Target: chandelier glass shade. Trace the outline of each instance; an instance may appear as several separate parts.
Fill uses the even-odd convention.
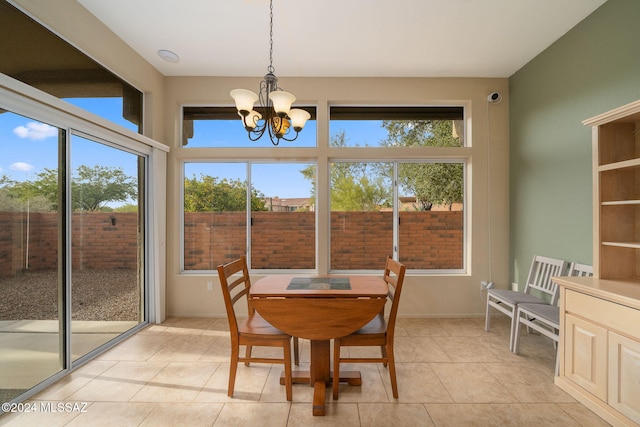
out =
[[[311,118],[310,113],[302,109],[290,108],[296,99],[294,95],[279,88],[273,65],[273,0],[270,0],[270,62],[267,73],[261,81],[259,95],[247,89],[235,89],[230,92],[230,96],[234,99],[237,109],[250,140],[257,141],[267,132],[273,145],[278,145],[281,139],[292,141],[296,139],[306,123]],[[290,135],[291,129],[295,130],[295,136]],[[254,109],[255,102],[259,102],[259,107]]]

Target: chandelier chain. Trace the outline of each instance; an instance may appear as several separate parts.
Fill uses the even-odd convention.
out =
[[[273,0],[270,0],[270,44],[269,63],[268,72],[274,74],[275,70],[272,64],[273,62]]]

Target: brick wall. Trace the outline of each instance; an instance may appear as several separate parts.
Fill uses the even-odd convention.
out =
[[[252,236],[252,268],[293,269],[315,269],[315,212],[253,212]],[[410,268],[429,269],[460,269],[463,264],[463,215],[461,211],[400,212],[400,236],[401,258]],[[331,269],[379,269],[387,254],[392,254],[392,212],[331,212],[331,244],[332,250]],[[241,212],[207,213],[185,213],[185,269],[190,270],[208,270],[243,255],[246,249],[246,214]]]
[[[408,268],[421,269],[460,269],[463,265],[463,211],[412,211],[399,213],[399,237],[400,259]],[[392,255],[393,216],[392,212],[332,212],[331,221],[331,245],[332,249],[331,268],[340,270],[357,269],[380,269],[387,254]]]
[[[137,213],[105,213],[73,213],[72,247],[73,269],[137,269]],[[315,212],[253,212],[252,236],[252,269],[315,269]],[[399,240],[401,251],[401,259],[409,268],[428,269],[462,269],[463,251],[463,215],[461,211],[400,212]],[[331,269],[380,269],[387,254],[392,254],[392,212],[331,212]],[[218,265],[239,257],[246,252],[246,216],[244,212],[200,213],[185,213],[185,269],[190,270],[213,270]],[[29,222],[29,268],[35,270],[55,269],[57,265],[58,216],[54,213],[32,213]],[[25,267],[26,246],[26,214],[0,211],[0,276],[14,275]]]
[[[74,269],[136,269],[138,261],[137,213],[98,213],[74,213],[72,219],[72,263]],[[27,253],[27,233],[28,235],[28,247],[29,269],[36,270],[56,269],[58,253],[58,213],[31,213],[27,222],[26,213],[0,212],[0,276],[10,276],[20,272],[25,268]],[[111,221],[115,218],[115,226]]]

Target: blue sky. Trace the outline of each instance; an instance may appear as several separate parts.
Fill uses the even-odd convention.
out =
[[[251,180],[254,187],[267,197],[294,198],[310,197],[312,185],[308,180],[304,179],[300,171],[308,166],[308,163],[291,164],[279,163],[254,163],[251,167]],[[267,135],[263,136],[259,141],[253,142],[249,140],[240,120],[224,121],[194,121],[194,136],[189,141],[188,148],[205,147],[259,147],[272,146]],[[347,137],[347,145],[352,146],[358,145],[362,146],[367,145],[375,146],[388,135],[386,130],[381,127],[381,121],[334,121],[329,125],[335,128],[329,129],[332,136],[343,130]],[[190,163],[185,166],[185,176],[190,178],[204,174],[220,178],[247,180],[246,163],[231,164],[220,164]],[[316,121],[309,121],[298,137],[294,142],[281,141],[279,146],[316,147]]]
[[[57,169],[57,128],[11,113],[0,114],[0,175],[6,175],[13,180],[20,181],[35,179],[37,174],[46,168]],[[311,193],[312,184],[299,173],[308,163],[293,164],[274,163],[252,164],[251,173],[253,186],[266,196],[286,198],[297,197],[308,197]],[[266,136],[255,142],[249,141],[239,118],[234,121],[216,121],[213,127],[210,122],[196,121],[194,135],[186,147],[259,147],[272,146]],[[72,167],[74,171],[80,163],[89,166],[100,165],[114,167],[121,167],[127,175],[136,177],[135,155],[98,144],[88,143],[78,136],[72,139]],[[382,129],[379,122],[365,121],[334,121],[330,130],[331,135],[345,130],[348,145],[378,145],[386,136],[386,130]],[[122,118],[122,102],[120,98],[70,99],[66,101],[136,132],[138,127]],[[245,164],[220,164],[188,163],[185,168],[185,176],[190,177],[204,173],[215,177],[246,180],[247,174]],[[280,141],[281,146],[315,147],[317,130],[315,121],[309,121],[295,142]]]
[[[8,175],[12,180],[21,181],[34,179],[36,174],[46,169],[57,169],[57,141],[58,135],[57,128],[30,118],[7,112],[0,115],[0,175]],[[97,144],[93,144],[93,151],[84,149],[82,155],[79,151],[72,159],[73,164],[84,164],[90,166],[98,164],[123,168],[128,175],[136,176],[136,166],[134,162],[132,166],[122,159],[132,155]],[[121,117],[122,106],[120,98],[102,98],[98,100],[79,99],[69,101],[74,104],[93,112],[130,129],[136,131],[136,126],[125,120]],[[81,138],[75,137],[76,142]]]

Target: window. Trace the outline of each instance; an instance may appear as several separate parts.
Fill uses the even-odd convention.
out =
[[[187,148],[194,148],[209,147],[213,148],[244,147],[254,148],[267,147],[272,147],[267,135],[263,136],[259,141],[250,141],[247,136],[247,132],[244,128],[241,120],[235,107],[183,107],[183,132],[182,145]],[[306,110],[311,114],[311,118],[299,134],[296,140],[292,142],[281,140],[279,147],[316,147],[316,125],[315,108],[295,106]]]
[[[465,271],[465,185],[469,151],[465,149],[463,106],[437,107],[330,107],[330,139],[319,147],[302,145],[309,161],[298,163],[301,151],[298,142],[277,147],[279,160],[267,161],[262,154],[243,151],[243,161],[185,161],[184,166],[184,226],[183,271],[213,271],[219,265],[246,254],[253,270],[315,270],[322,264],[328,272],[380,270],[387,254],[392,255],[414,271],[456,273]],[[188,146],[210,148],[210,158],[216,158],[216,148],[247,147],[266,142],[250,142],[238,119],[231,120],[225,107],[185,107],[184,112],[185,130],[193,124],[193,134],[186,135]],[[318,180],[318,158],[322,157],[330,159],[321,169],[326,176]],[[326,248],[327,253],[316,253],[319,247]],[[302,134],[316,128],[306,126]],[[228,133],[231,125],[235,133]],[[228,110],[237,116],[234,108]]]
[[[398,259],[410,269],[421,270],[463,270],[464,237],[463,228],[463,213],[464,163],[459,161],[447,162],[426,162],[422,163],[397,161],[384,163],[362,162],[334,162],[331,166],[331,217],[330,266],[332,270],[377,270],[387,255],[397,254]]]
[[[386,147],[411,148],[417,160],[411,162],[387,157],[386,162],[332,162],[330,169],[330,197],[331,215],[330,270],[377,270],[388,254],[396,257],[410,269],[432,271],[462,271],[464,267],[464,227],[465,159],[458,149],[465,145],[464,130],[464,111],[462,107],[331,107],[330,112],[330,146],[338,148],[359,147],[365,153],[373,155],[376,149]],[[430,150],[443,147],[451,152],[446,159],[435,157]]]
[[[393,163],[357,162],[335,162],[331,164],[330,177],[331,184],[330,193],[331,216],[330,265],[331,270],[376,270],[382,265],[387,254],[393,255],[393,190],[392,181]]]
[[[184,166],[184,236],[183,267],[185,271],[215,270],[216,266],[250,253],[249,260],[251,269],[288,269],[315,270],[316,251],[315,202],[311,192],[315,181],[314,165],[298,163],[203,162],[186,162]]]
[[[420,163],[412,162],[400,162],[396,164],[398,180],[398,196],[396,200],[396,209],[398,213],[398,234],[397,232],[399,260],[407,265],[408,269],[429,270],[462,270],[464,266],[464,220],[463,216],[464,196],[464,161],[433,161]]]
[[[414,147],[461,147],[465,145],[464,136],[464,111],[462,107],[336,107],[330,108],[330,130],[332,137],[330,142],[331,146],[346,147],[395,147],[399,146]]]

